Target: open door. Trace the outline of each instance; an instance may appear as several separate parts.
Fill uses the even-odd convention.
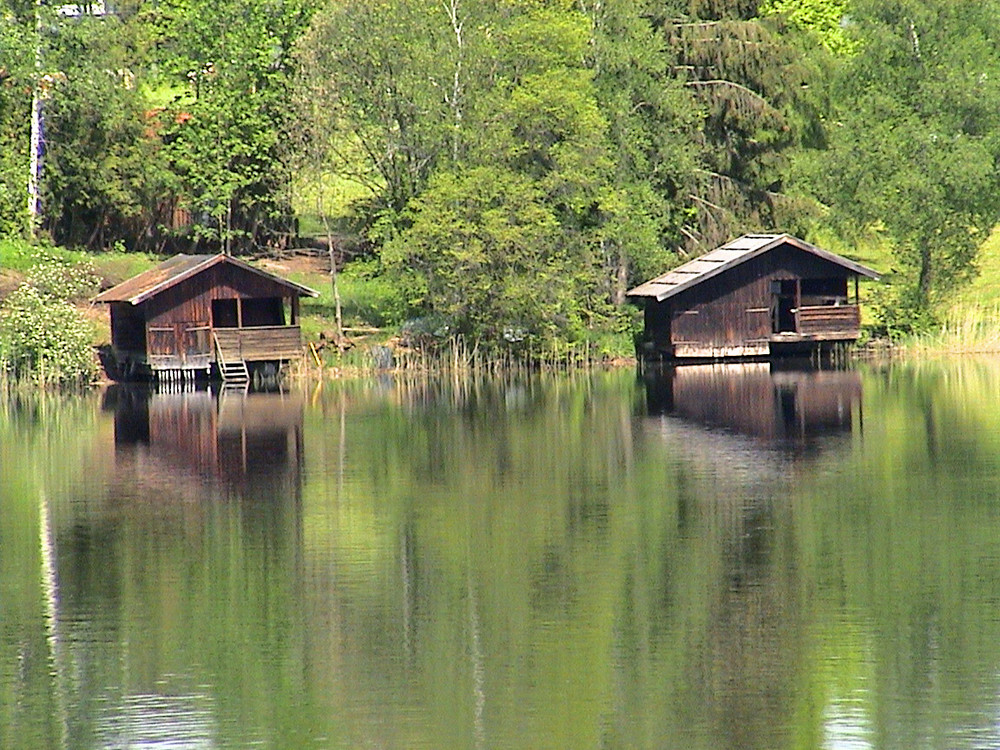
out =
[[[795,311],[798,306],[799,290],[799,283],[797,279],[786,279],[771,281],[772,303],[771,301],[772,333],[796,333],[796,326]]]

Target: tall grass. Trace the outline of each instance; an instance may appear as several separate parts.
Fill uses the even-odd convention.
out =
[[[1000,353],[1000,304],[988,304],[956,307],[950,310],[943,316],[941,324],[934,330],[903,340],[898,347],[903,354],[918,356]]]
[[[413,346],[402,345],[397,339],[359,346],[340,354],[335,351],[322,351],[318,364],[311,354],[304,358],[293,373],[299,375],[369,375],[381,372],[489,375],[535,372],[584,371],[606,365],[613,361],[633,361],[629,358],[610,357],[604,348],[588,341],[569,344],[555,340],[517,349],[486,348],[477,340],[470,341],[461,335],[442,340]]]

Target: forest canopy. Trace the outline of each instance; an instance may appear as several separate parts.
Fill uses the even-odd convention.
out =
[[[974,276],[979,245],[997,220],[1000,98],[999,0],[326,0],[131,0],[64,6],[0,0],[0,235],[45,236],[62,245],[155,252],[222,250],[238,254],[283,253],[321,225],[351,237],[370,273],[404,291],[400,314],[495,345],[540,339],[576,342],[630,325],[624,294],[631,285],[747,231],[786,231],[803,237],[884,243],[890,251],[888,283],[875,301],[879,324],[888,331],[914,330],[929,324],[943,298]],[[33,120],[39,144],[37,216],[28,208]]]

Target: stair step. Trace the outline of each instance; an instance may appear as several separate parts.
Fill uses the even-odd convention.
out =
[[[246,363],[242,360],[232,360],[221,363],[220,372],[224,382],[228,385],[244,385],[248,384],[250,380],[249,373]]]

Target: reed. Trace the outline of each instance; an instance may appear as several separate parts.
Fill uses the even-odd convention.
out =
[[[940,325],[931,331],[913,336],[900,342],[898,349],[905,355],[921,356],[1000,353],[1000,305],[976,305],[949,310],[943,317]]]
[[[480,340],[458,335],[444,340],[407,346],[397,341],[376,344],[342,353],[325,352],[317,366],[315,359],[310,357],[295,365],[290,374],[303,376],[312,375],[328,376],[363,375],[389,371],[397,373],[485,374],[496,375],[536,372],[586,371],[606,364],[609,358],[590,341],[567,343],[554,339],[544,342],[535,342],[522,348],[486,348]]]

